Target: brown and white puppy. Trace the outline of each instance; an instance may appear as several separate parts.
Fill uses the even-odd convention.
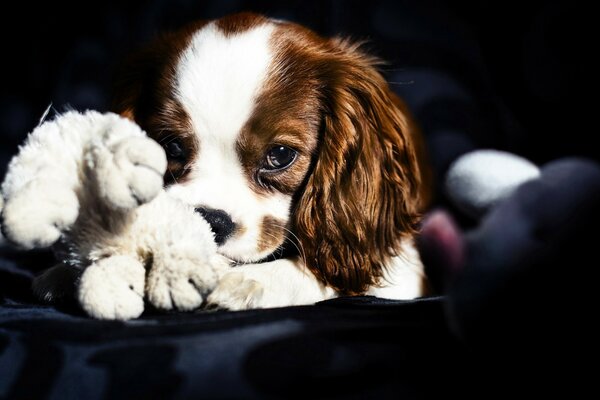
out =
[[[116,86],[115,111],[134,120],[167,151],[168,170],[164,178],[170,195],[194,206],[211,224],[222,254],[240,265],[225,276],[208,301],[229,308],[265,307],[310,303],[340,294],[371,294],[393,298],[414,298],[424,293],[422,267],[412,241],[419,214],[426,200],[424,165],[419,138],[406,110],[376,68],[378,60],[364,53],[357,45],[341,38],[325,39],[302,26],[245,12],[213,21],[195,23],[175,33],[165,35],[132,58],[122,70]],[[296,247],[296,256],[281,257],[283,247]]]

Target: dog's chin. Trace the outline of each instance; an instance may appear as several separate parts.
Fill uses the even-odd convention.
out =
[[[254,264],[261,263],[274,260],[281,257],[280,255],[281,251],[279,248],[274,249],[270,252],[258,254],[247,254],[243,255],[236,254],[232,254],[219,248],[218,251],[219,254],[227,258],[233,266],[236,266],[248,264]]]
[[[283,258],[291,258],[299,256],[298,251],[300,247],[296,244],[292,243],[289,238],[285,238],[278,246],[268,249],[259,253],[252,251],[245,252],[242,254],[232,252],[228,246],[219,247],[217,251],[221,255],[229,259],[232,265],[235,266],[247,264],[257,264],[272,261]]]
[[[287,241],[285,237],[278,238],[267,245],[263,242],[254,240],[248,240],[248,238],[240,237],[242,238],[233,237],[218,246],[217,251],[219,254],[229,259],[233,265],[254,264],[268,261],[272,261],[281,257],[282,251]]]

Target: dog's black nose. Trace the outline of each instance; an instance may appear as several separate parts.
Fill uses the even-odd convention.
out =
[[[235,228],[235,225],[230,216],[225,211],[217,209],[212,209],[203,207],[195,208],[195,211],[201,214],[209,224],[215,236],[215,240],[218,245],[222,245],[233,232]]]

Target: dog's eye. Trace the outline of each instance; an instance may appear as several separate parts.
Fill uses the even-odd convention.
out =
[[[288,147],[281,145],[276,145],[270,149],[266,156],[265,164],[262,169],[269,171],[275,171],[282,170],[286,168],[292,164],[295,160],[297,155],[296,151]]]
[[[179,139],[174,139],[163,146],[165,150],[168,159],[172,159],[174,160],[181,161],[185,159],[185,152],[182,144]]]

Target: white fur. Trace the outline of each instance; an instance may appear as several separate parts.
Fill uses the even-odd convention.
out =
[[[335,297],[335,291],[319,282],[312,273],[305,268],[302,263],[296,260],[280,259],[271,262],[237,267],[223,276],[215,290],[210,294],[207,300],[209,305],[226,308],[232,310],[239,310],[251,308],[261,308],[282,307],[292,305],[305,305]]]
[[[94,263],[87,267],[82,274],[77,289],[77,297],[81,306],[90,316],[100,319],[112,319],[124,320],[139,317],[144,309],[144,292],[145,274],[144,265],[135,257],[128,255],[114,255]]]
[[[264,24],[242,33],[227,36],[212,23],[195,33],[190,45],[182,54],[176,72],[175,93],[190,117],[196,134],[199,138],[200,151],[189,175],[189,183],[168,188],[170,194],[192,205],[224,210],[241,229],[242,234],[230,238],[218,251],[236,261],[249,262],[263,258],[273,251],[268,249],[261,252],[258,248],[261,222],[266,215],[287,222],[291,200],[290,196],[276,195],[265,197],[258,196],[251,190],[237,154],[236,144],[242,130],[252,113],[255,100],[263,85],[273,58],[269,43],[273,30],[273,24]]]
[[[239,34],[227,36],[212,23],[195,33],[188,48],[182,53],[177,67],[175,87],[177,96],[190,116],[195,130],[206,141],[234,143],[242,127],[250,116],[253,109],[255,97],[258,93],[267,74],[272,58],[269,42],[273,29],[272,24],[264,24]]]
[[[400,255],[392,258],[384,271],[384,275],[379,284],[369,288],[366,294],[389,299],[399,299],[403,300],[416,298],[423,295],[423,284],[426,280],[423,265],[418,252],[412,240],[408,240],[402,243]]]
[[[19,154],[11,160],[1,191],[5,202],[3,213],[5,231],[11,241],[27,249],[50,246],[59,238],[62,231],[70,228],[77,218],[80,206],[78,194],[82,189],[82,181],[91,162],[97,167],[92,169],[93,183],[102,197],[111,197],[106,199],[114,207],[131,208],[154,197],[162,187],[162,172],[167,167],[164,153],[156,143],[147,138],[137,125],[114,114],[102,114],[90,111],[84,114],[69,112],[52,121],[44,123],[29,135],[24,145],[20,147]]]
[[[263,308],[282,307],[292,305],[308,305],[320,301],[337,297],[337,293],[333,289],[322,284],[305,266],[301,260],[280,259],[271,262],[238,266],[223,276],[215,290],[210,294],[207,300],[208,304],[217,307],[222,307],[232,310],[241,310],[251,308]],[[382,280],[368,290],[366,294],[391,299],[412,299],[422,295],[422,285],[424,274],[423,267],[417,251],[412,242],[404,244],[401,255],[393,258],[385,272]]]

